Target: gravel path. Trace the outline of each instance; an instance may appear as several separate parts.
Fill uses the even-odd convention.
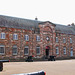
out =
[[[36,72],[42,70],[44,70],[46,73],[46,75],[75,75],[75,60],[64,60],[60,61],[49,61],[35,62],[11,62],[2,64],[4,65],[4,68],[2,72],[0,72],[0,75],[9,75],[14,74],[25,73]]]

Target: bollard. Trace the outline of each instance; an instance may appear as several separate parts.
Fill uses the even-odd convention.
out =
[[[3,62],[9,62],[9,60],[0,60],[0,71],[4,70],[3,69]]]
[[[15,75],[46,75],[46,72],[42,71],[37,72],[27,73],[23,74],[25,73],[21,74],[12,74]]]

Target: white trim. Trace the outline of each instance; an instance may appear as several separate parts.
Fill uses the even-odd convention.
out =
[[[5,39],[6,37],[5,33],[3,31],[1,34],[1,39]]]
[[[58,44],[58,37],[56,37],[56,41]]]
[[[36,37],[37,42],[38,41],[40,41],[40,36],[38,34]]]
[[[36,49],[36,55],[40,55],[40,46],[37,46]],[[39,48],[39,53],[37,53],[37,48]]]
[[[63,43],[66,43],[66,38],[63,38]]]
[[[24,51],[24,55],[29,55],[29,46],[25,46]],[[28,48],[28,53],[25,53],[25,48]]]
[[[0,53],[0,55],[4,55],[5,53],[5,46],[4,45],[0,45],[0,47],[4,47],[4,53]]]
[[[59,47],[56,47],[56,54],[59,54]]]
[[[13,53],[13,48],[17,48],[17,46],[16,45],[12,47],[12,55],[17,55],[18,53],[18,49],[17,49],[17,53]]]
[[[73,56],[73,48],[71,46],[70,50],[71,48],[70,52],[70,56]]]
[[[13,34],[13,40],[18,40],[18,34],[14,33],[16,34]]]
[[[72,38],[70,38],[70,43],[72,43]]]
[[[29,35],[25,35],[25,41],[29,41]]]
[[[63,54],[66,54],[66,47],[63,47]]]

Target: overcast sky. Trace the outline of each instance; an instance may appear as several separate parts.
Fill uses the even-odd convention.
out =
[[[28,19],[33,19],[34,20],[37,15],[38,20],[43,21],[50,21],[54,23],[62,24],[66,24],[67,25],[68,24],[75,23],[75,0],[0,0],[0,15],[4,15],[18,17]]]

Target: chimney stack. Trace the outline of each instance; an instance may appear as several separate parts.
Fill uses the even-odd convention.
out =
[[[35,19],[36,20],[38,20],[37,16]]]

